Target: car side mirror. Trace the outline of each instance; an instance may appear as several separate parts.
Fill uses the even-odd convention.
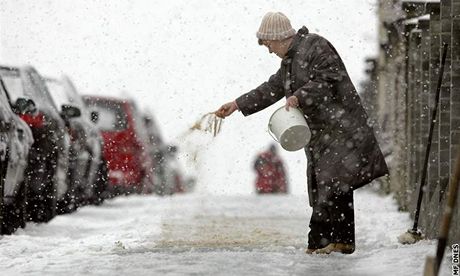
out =
[[[93,123],[97,123],[99,119],[99,113],[96,111],[92,111],[90,114],[90,119]]]
[[[35,103],[33,100],[25,98],[18,98],[13,106],[13,111],[17,114],[27,114],[34,113],[37,111]]]
[[[61,116],[65,118],[72,118],[79,117],[81,116],[81,112],[79,108],[71,105],[62,105],[61,108]]]

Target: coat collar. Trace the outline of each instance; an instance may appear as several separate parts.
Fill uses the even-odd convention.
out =
[[[302,27],[302,28],[298,30],[297,34],[295,35],[294,39],[289,48],[285,58],[283,59],[287,59],[292,58],[297,50],[298,46],[300,42],[309,32],[308,28],[305,26]]]

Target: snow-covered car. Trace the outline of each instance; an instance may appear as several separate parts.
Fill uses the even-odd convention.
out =
[[[27,166],[27,160],[29,152],[33,142],[32,132],[25,122],[18,117],[12,110],[8,99],[3,81],[0,79],[0,160],[1,164],[0,168],[1,190],[1,197],[2,203],[0,206],[1,217],[0,234],[12,234],[17,228],[25,226],[26,216],[26,186],[24,180],[25,171]]]
[[[47,222],[56,215],[57,207],[57,202],[65,200],[65,196],[68,188],[67,176],[69,156],[70,138],[65,129],[65,124],[53,103],[43,78],[34,68],[29,66],[21,67],[0,66],[0,75],[4,82],[11,106],[17,115],[31,128],[34,140],[29,156],[26,174],[27,196],[27,212],[31,220],[38,222]],[[73,115],[69,112],[68,116]]]
[[[178,150],[177,146],[170,145],[165,147],[166,158],[165,162],[168,169],[169,178],[172,178],[173,183],[172,184],[173,189],[173,193],[182,193],[191,189],[188,186],[191,182],[186,183],[181,165],[177,157],[177,152]],[[186,180],[189,181],[190,179]]]
[[[150,156],[147,142],[148,138],[145,129],[135,104],[130,100],[96,96],[83,96],[85,103],[94,114],[98,114],[96,125],[101,132],[104,140],[104,156],[107,161],[109,183],[108,188],[113,195],[130,193],[134,192],[139,193],[148,193],[153,191],[154,180],[155,176],[153,172],[154,171],[153,162]]]
[[[151,112],[146,111],[143,115],[144,125],[149,138],[150,153],[155,164],[155,172],[158,180],[155,185],[155,193],[162,195],[170,195],[176,193],[184,192],[190,190],[188,186],[193,185],[192,179],[184,179],[181,167],[176,155],[177,147],[165,144],[161,132],[155,119]]]
[[[102,149],[103,143],[101,134],[92,121],[90,112],[84,103],[70,79],[64,76],[60,79],[50,78],[46,78],[46,83],[52,98],[60,113],[66,125],[66,128],[70,135],[71,140],[69,168],[69,178],[70,188],[67,193],[68,201],[71,203],[63,210],[70,211],[79,206],[89,203],[100,203],[103,199],[102,193],[105,191],[106,183],[106,165],[103,157]],[[70,117],[66,116],[66,109],[73,109],[75,113],[79,113],[81,116],[74,116]]]
[[[142,116],[145,129],[147,133],[148,137],[148,150],[154,164],[155,171],[155,175],[157,180],[154,187],[154,192],[160,195],[171,194],[175,191],[173,186],[174,180],[172,174],[168,170],[165,154],[163,148],[164,144],[161,136],[160,129],[158,128],[154,118],[151,113],[144,113]]]
[[[154,163],[155,173],[157,181],[155,183],[154,192],[160,195],[164,195],[173,194],[175,190],[174,183],[174,175],[168,162],[168,158],[165,145],[160,131],[154,118],[152,114],[146,111],[143,115],[143,121],[148,137],[149,151],[151,156]]]

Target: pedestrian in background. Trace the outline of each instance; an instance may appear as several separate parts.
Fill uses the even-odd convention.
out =
[[[270,144],[269,149],[257,155],[256,159],[254,163],[254,168],[257,174],[256,185],[256,191],[258,194],[275,193],[287,193],[287,180],[283,163],[277,153],[276,144]]]
[[[305,150],[308,161],[307,173],[309,201],[313,208],[310,224],[307,253],[327,253],[336,252],[351,254],[355,249],[355,234],[353,196],[353,191],[388,173],[388,169],[372,129],[367,123],[368,117],[363,108],[357,92],[338,53],[331,43],[320,35],[311,33],[304,25],[297,33],[291,26],[290,20],[281,12],[269,12],[264,17],[257,33],[258,43],[268,48],[269,53],[274,53],[282,59],[280,69],[261,85],[236,99],[221,106],[214,114],[224,119],[238,109],[245,116],[258,112],[286,97],[286,109],[299,108],[304,114],[313,136]]]

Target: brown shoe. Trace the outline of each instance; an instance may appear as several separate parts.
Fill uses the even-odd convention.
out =
[[[313,252],[316,254],[329,254],[333,252],[336,252],[344,254],[351,254],[354,252],[355,248],[354,244],[335,243],[331,243],[326,246],[326,247],[318,249]]]
[[[329,243],[328,245],[322,248],[317,249],[313,252],[316,254],[329,254],[333,251],[335,247],[335,243]]]
[[[355,246],[354,244],[336,243],[335,246],[335,250],[333,251],[339,252],[343,254],[352,254],[355,250]]]

